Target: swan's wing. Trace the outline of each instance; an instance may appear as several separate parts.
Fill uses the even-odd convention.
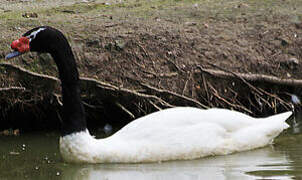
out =
[[[132,135],[136,138],[144,134],[150,133],[150,136],[154,135],[155,132],[160,133],[165,133],[174,130],[173,132],[179,132],[183,129],[190,127],[199,128],[198,132],[199,131],[203,131],[205,124],[212,124],[212,126],[216,126],[224,129],[230,132],[235,131],[241,128],[257,123],[258,119],[255,119],[242,113],[234,111],[223,109],[214,109],[204,110],[196,108],[188,107],[179,107],[175,108],[172,108],[156,112],[140,118],[130,123],[117,132],[116,135],[125,136],[132,136]]]
[[[228,139],[245,144],[254,141],[256,145],[258,140],[263,139],[263,142],[268,142],[289,126],[284,122],[291,114],[291,112],[284,113],[263,119],[253,118],[245,114],[234,111],[223,109],[215,109],[203,110],[195,108],[183,107],[179,108],[173,108],[157,112],[138,119],[132,122],[123,128],[111,137],[113,139],[118,139],[122,142],[145,145],[154,144],[171,147],[177,144],[191,145],[195,146],[199,144],[202,146],[209,146],[214,147]]]
[[[155,129],[151,128],[138,129],[135,131],[123,131],[107,139],[111,146],[110,153],[117,161],[130,162],[149,162],[170,160],[177,159],[191,159],[218,154],[226,154],[230,152],[230,148],[223,145],[225,142],[225,138],[229,138],[229,133],[219,126],[211,123],[204,123],[201,125],[187,126],[179,128],[174,127],[170,128],[159,127]]]

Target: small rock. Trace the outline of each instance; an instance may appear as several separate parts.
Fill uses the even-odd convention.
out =
[[[282,46],[286,46],[292,43],[291,42],[288,38],[282,37],[284,38],[279,39],[281,40],[281,44]]]
[[[14,131],[13,129],[13,135],[15,136],[19,136],[20,134],[20,130],[19,129],[15,129]]]
[[[123,40],[115,40],[115,44],[116,50],[123,50],[126,44]]]
[[[293,70],[298,68],[297,67],[299,64],[299,60],[297,58],[293,57],[292,57],[288,59],[280,62],[280,65],[291,69]]]
[[[27,12],[23,14],[22,13],[22,17],[27,18],[37,18],[38,16],[38,14],[33,12]]]
[[[0,133],[1,134],[5,136],[9,136],[10,135],[9,130],[5,130]]]
[[[113,49],[113,44],[109,42],[109,43],[104,46],[104,48],[110,51],[114,50]]]
[[[301,102],[299,98],[299,97],[294,94],[292,94],[291,97],[291,101],[295,104],[301,104]]]
[[[195,31],[192,29],[185,29],[184,31],[188,33],[193,33]]]
[[[19,154],[21,153],[12,151],[8,153],[11,155],[21,155]]]
[[[297,58],[293,57],[289,59],[288,62],[292,64],[298,65],[299,64],[299,60]]]
[[[6,129],[8,130],[4,130],[0,132],[0,135],[9,136],[18,136],[20,133],[19,129],[11,130],[13,129]]]
[[[185,22],[185,25],[190,26],[194,26],[198,24],[195,22]]]
[[[96,40],[91,40],[86,42],[86,45],[89,47],[99,47],[100,42],[97,38]]]
[[[240,3],[237,7],[237,8],[241,8],[248,7],[248,5],[244,3]]]
[[[71,10],[63,10],[60,12],[66,13],[73,14],[77,13],[75,11]]]
[[[104,131],[106,135],[108,135],[112,133],[112,126],[110,124],[106,124],[103,129],[103,131]]]
[[[286,74],[289,79],[291,76],[291,75],[292,74],[288,73]]]

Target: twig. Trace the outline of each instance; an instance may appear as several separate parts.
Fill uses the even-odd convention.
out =
[[[116,23],[114,24],[108,24],[104,26],[107,28],[114,27],[120,25],[122,23]]]
[[[24,91],[27,89],[24,87],[15,87],[14,86],[10,87],[0,88],[0,91],[5,91],[18,90]]]
[[[252,112],[248,109],[242,106],[235,104],[232,103],[220,96],[217,90],[210,84],[207,85],[212,89],[213,93],[214,92],[213,94],[214,96],[227,104],[232,107],[241,109],[247,112],[252,114]]]
[[[152,106],[153,104],[153,108],[154,107],[158,110],[162,110],[162,108],[161,108],[154,103],[150,100],[149,101],[149,102]]]
[[[137,42],[137,44],[143,51],[146,57],[149,57],[149,55],[145,49],[140,43],[141,42]]]
[[[92,109],[95,109],[100,108],[94,105],[92,105],[82,100],[83,105],[84,105]]]
[[[165,94],[179,98],[181,98],[181,99],[194,104],[196,106],[208,109],[209,107],[205,105],[194,99],[184,96],[168,90],[159,89],[147,84],[140,82],[138,82],[140,85],[158,94]]]
[[[109,88],[105,86],[103,86],[99,84],[96,86],[102,90],[106,90],[115,91],[113,92],[112,93],[116,92],[114,93],[119,93],[125,96],[127,95],[134,96],[140,98],[149,99],[154,100],[160,103],[165,107],[174,107],[174,106],[170,104],[158,97],[154,95],[150,95],[137,92],[132,90],[121,88],[117,88],[117,87],[113,89],[112,90],[109,86]]]
[[[203,85],[206,93],[207,99],[208,101],[209,99],[209,95],[208,91],[207,82],[205,78],[204,74],[202,74]]]
[[[186,72],[177,66],[179,65],[175,65],[177,64],[168,58],[165,58],[168,62],[172,64],[179,72],[184,73]]]
[[[57,102],[60,106],[63,106],[63,104],[60,99],[60,95],[59,95],[55,93],[53,93],[53,95],[55,98]]]
[[[125,114],[127,114],[133,119],[135,119],[135,115],[130,112],[132,111],[130,111],[118,102],[115,102],[115,104],[123,111],[127,113]]]
[[[254,94],[255,98],[259,105],[260,105],[261,101],[259,100],[261,100],[271,108],[271,104],[266,100],[262,97],[256,93],[251,92]]]
[[[192,77],[192,73],[193,74],[191,70],[189,76],[186,81],[183,89],[182,94],[184,97],[184,94],[187,88],[187,85],[189,81]]]
[[[281,103],[283,103],[289,107],[291,107],[291,104],[289,103],[287,103],[276,95],[270,93],[266,91],[261,88],[258,88],[258,89],[267,95],[271,97],[272,97],[277,100]]]

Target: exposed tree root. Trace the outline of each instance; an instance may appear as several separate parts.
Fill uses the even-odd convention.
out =
[[[298,79],[283,79],[273,76],[266,75],[262,74],[254,74],[234,73],[230,73],[229,71],[223,70],[225,71],[219,70],[207,69],[201,66],[198,66],[199,69],[203,72],[207,73],[216,77],[225,78],[231,78],[233,79],[237,77],[245,80],[248,82],[252,82],[271,83],[277,85],[285,86],[283,85],[290,86],[302,86],[302,80]],[[214,66],[217,67],[219,66]]]
[[[82,94],[86,99],[93,98],[100,102],[102,101],[111,102],[115,105],[122,111],[129,115],[132,120],[136,117],[137,112],[134,113],[130,110],[133,104],[143,104],[150,109],[154,109],[158,110],[169,107],[175,107],[159,97],[155,95],[137,92],[138,91],[118,87],[105,82],[104,82],[89,78],[80,78],[82,91]],[[35,96],[37,94],[42,94],[42,96],[50,96],[53,104],[54,100],[60,107],[62,105],[61,98],[59,94],[60,84],[60,80],[55,77],[44,75],[32,72],[25,69],[12,64],[5,63],[1,63],[0,66],[5,67],[8,74],[16,79],[22,87],[17,87],[1,88],[0,91],[17,91],[15,90],[22,91],[26,90],[32,92],[32,96]],[[84,101],[84,105],[90,108],[96,108],[96,105],[92,105],[85,102]],[[178,99],[177,94],[174,94]],[[29,81],[34,83],[28,83]]]
[[[292,79],[282,79],[272,76],[257,74],[247,74],[230,72],[218,67],[221,70],[207,69],[201,66],[196,67],[201,71],[196,71],[190,73],[190,77],[186,80],[181,94],[165,89],[160,89],[144,82],[133,79],[139,87],[138,90],[125,88],[116,86],[109,83],[90,78],[80,78],[82,92],[83,104],[88,108],[96,110],[103,109],[109,104],[117,109],[131,120],[153,111],[176,106],[192,106],[201,108],[220,107],[239,110],[248,114],[255,115],[260,112],[273,112],[289,110],[293,107],[289,100],[292,92],[285,90],[289,87],[302,87],[302,80]],[[0,63],[0,67],[5,68],[6,72],[5,76],[7,76],[14,80],[19,86],[5,87],[0,88],[0,102],[2,114],[10,106],[3,108],[3,104],[12,104],[16,103],[33,104],[44,99],[49,99],[49,104],[59,108],[62,106],[60,91],[60,80],[56,77],[35,73],[15,65],[7,63]],[[229,86],[225,87],[225,83],[217,83],[217,78],[221,81],[226,81],[238,84],[237,86]],[[284,90],[271,90],[264,85],[269,84],[279,87]],[[190,91],[196,94],[196,98],[192,98],[185,95],[184,91]],[[194,86],[188,86],[189,81],[193,81]],[[55,110],[60,118],[59,110]]]

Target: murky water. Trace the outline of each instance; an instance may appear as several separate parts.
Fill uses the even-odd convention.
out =
[[[197,160],[189,161],[177,161],[160,163],[140,164],[117,164],[79,165],[63,163],[58,150],[58,143],[59,133],[39,133],[23,134],[18,137],[10,137],[0,136],[0,179],[84,179],[130,180],[139,179],[161,179],[166,180],[185,179],[189,180],[204,179],[230,179],[234,180],[239,179],[289,179],[302,177],[302,134],[293,134],[291,130],[280,136],[276,141],[276,145],[260,149],[224,156],[209,157]]]

